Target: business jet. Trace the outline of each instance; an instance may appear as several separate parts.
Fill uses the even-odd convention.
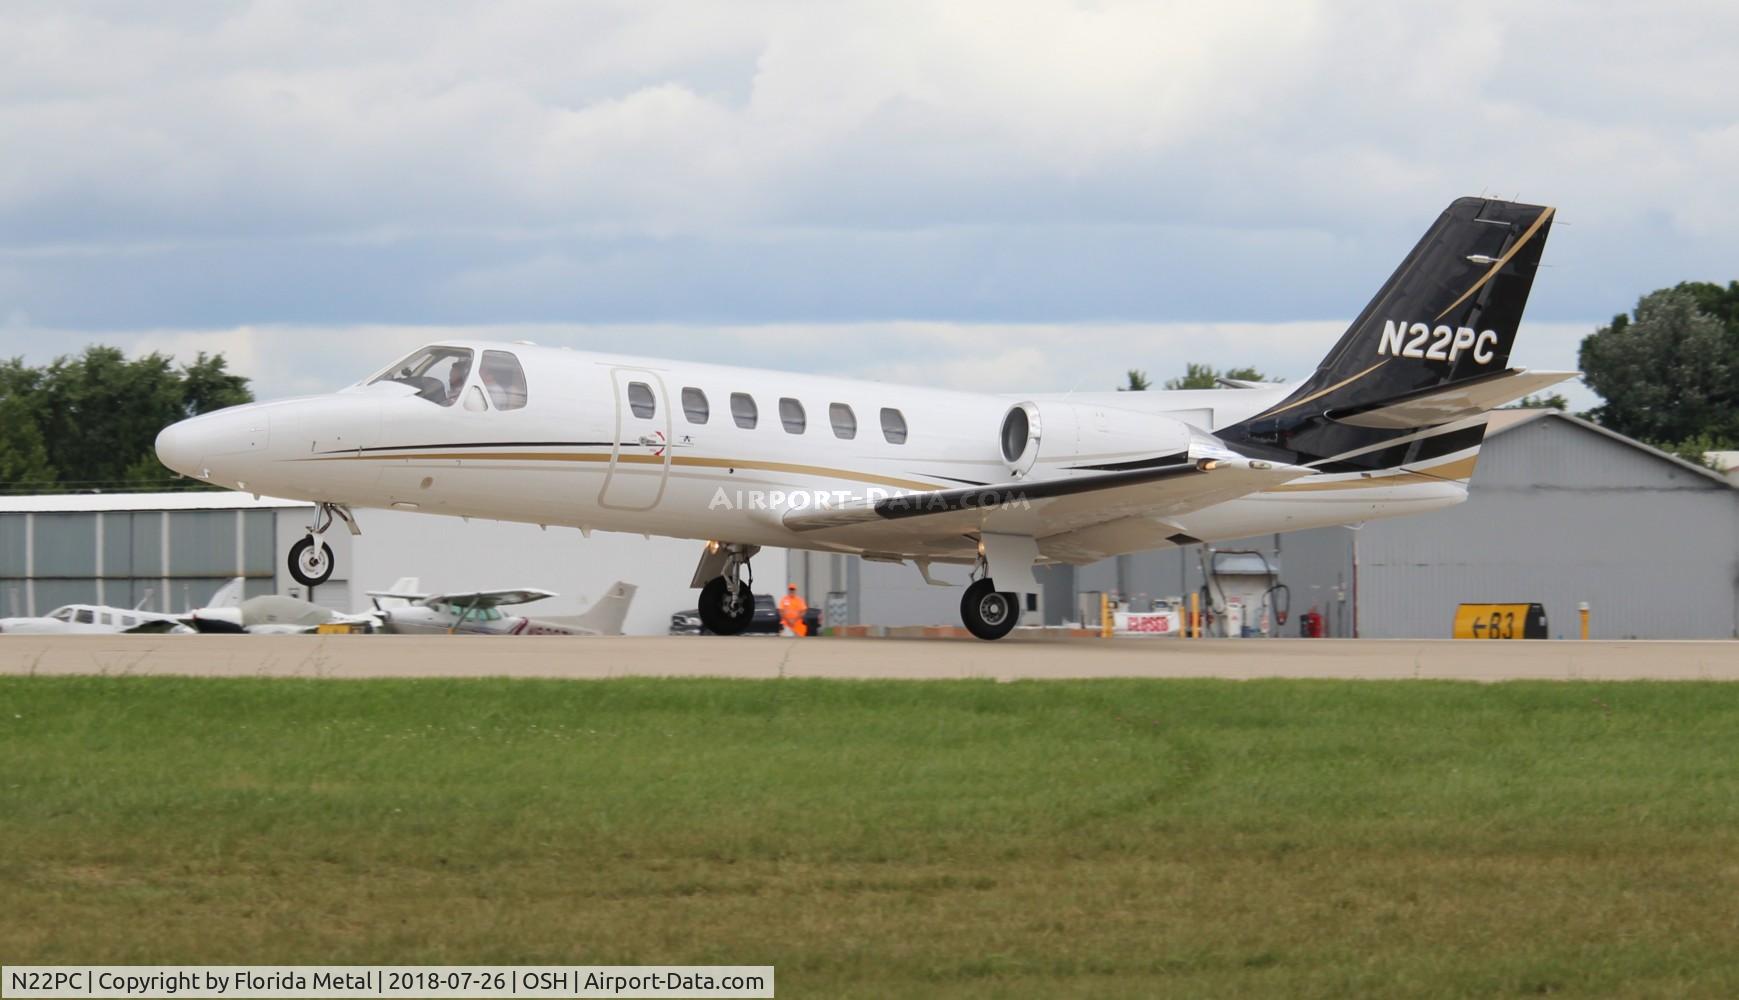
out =
[[[589,636],[620,635],[637,588],[620,580],[597,602],[582,615],[537,619],[506,614],[502,608],[526,605],[557,596],[552,592],[531,588],[432,594],[411,593],[404,589],[368,593],[375,601],[383,631],[396,634],[458,634],[508,636],[547,635]]]
[[[175,424],[160,435],[156,450],[167,467],[210,484],[316,503],[315,521],[289,554],[293,576],[310,587],[331,576],[333,556],[321,536],[336,524],[360,534],[359,508],[395,509],[702,540],[692,586],[700,589],[699,612],[709,632],[736,635],[753,619],[751,558],[764,546],[793,547],[912,564],[928,583],[935,563],[972,566],[960,611],[967,629],[984,640],[1005,637],[1019,621],[1022,594],[1037,592],[1034,565],[1086,563],[1125,553],[1434,511],[1465,500],[1489,410],[1577,374],[1511,368],[1508,361],[1555,210],[1544,206],[1466,197],[1447,207],[1305,382],[1193,391],[996,395],[504,343],[453,340],[431,345],[334,394],[233,408]]]

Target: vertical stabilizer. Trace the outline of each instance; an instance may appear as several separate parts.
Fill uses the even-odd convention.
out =
[[[637,589],[635,585],[619,581],[585,613],[568,620],[571,624],[600,635],[620,635]]]
[[[1404,468],[1421,472],[1427,462],[1444,461],[1443,479],[1467,479],[1484,433],[1483,419],[1373,428],[1371,419],[1355,416],[1402,401],[1499,379],[1509,372],[1509,358],[1555,212],[1551,207],[1464,197],[1452,203],[1431,226],[1309,378],[1284,399],[1251,419],[1215,432],[1230,445],[1248,453],[1329,472],[1363,472]]]

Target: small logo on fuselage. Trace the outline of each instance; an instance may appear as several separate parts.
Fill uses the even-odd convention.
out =
[[[1421,322],[1407,322],[1385,321],[1377,351],[1377,355],[1440,361],[1454,363],[1464,352],[1470,352],[1474,362],[1481,365],[1491,364],[1495,357],[1494,350],[1500,340],[1496,330],[1476,331],[1469,327],[1434,326]]]

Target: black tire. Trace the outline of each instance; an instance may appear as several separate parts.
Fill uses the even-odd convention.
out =
[[[985,579],[969,585],[962,599],[961,614],[964,625],[971,634],[982,640],[998,640],[1008,635],[1017,626],[1020,616],[1020,602],[1017,594],[996,591],[992,580]]]
[[[289,554],[288,565],[291,576],[301,585],[312,588],[327,582],[334,573],[335,561],[331,548],[325,543],[311,536],[304,538],[293,546]],[[315,549],[317,543],[320,549]]]
[[[707,584],[701,592],[698,609],[704,629],[717,635],[730,636],[739,635],[747,629],[753,620],[755,612],[755,601],[746,584],[739,585],[739,597],[738,606],[734,613],[726,610],[727,594],[726,580],[722,577],[717,577]]]

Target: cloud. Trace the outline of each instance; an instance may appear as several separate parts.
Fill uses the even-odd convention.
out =
[[[1651,288],[1691,277],[1731,278],[1739,113],[1722,88],[1739,10],[1728,4],[1469,3],[1432,7],[1352,2],[1165,4],[1111,0],[694,4],[673,2],[356,4],[256,2],[135,9],[100,3],[12,4],[0,9],[0,34],[12,41],[0,82],[0,310],[64,329],[366,323],[1011,321],[1292,321],[1343,315],[1361,304],[1444,202],[1480,190],[1553,202],[1563,207],[1532,314],[1556,322],[1614,313]]]

